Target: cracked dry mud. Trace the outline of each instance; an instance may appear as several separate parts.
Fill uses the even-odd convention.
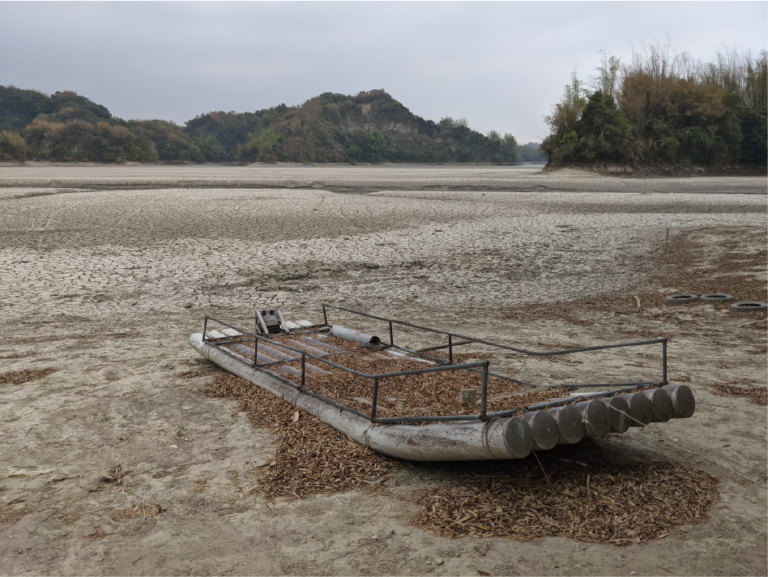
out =
[[[756,254],[765,249],[766,203],[764,179],[611,179],[580,173],[537,175],[533,169],[368,167],[169,168],[165,167],[5,167],[0,174],[0,372],[57,369],[37,380],[0,385],[0,505],[7,523],[0,525],[0,574],[477,574],[725,574],[766,572],[766,410],[743,399],[712,395],[707,386],[734,383],[765,387],[765,318],[732,314],[722,307],[701,304],[671,309],[647,304],[636,314],[633,294],[682,292],[691,288],[655,281],[657,251],[687,232],[696,266],[723,254]],[[695,416],[593,442],[612,457],[635,461],[671,460],[720,477],[722,498],[709,521],[654,543],[621,548],[548,537],[531,543],[495,538],[484,557],[474,553],[481,539],[444,539],[409,526],[411,491],[438,483],[446,468],[409,464],[397,472],[398,486],[382,491],[321,495],[298,501],[266,501],[252,494],[255,468],[271,459],[274,442],[264,430],[252,428],[232,401],[207,398],[198,392],[211,376],[186,341],[191,332],[201,331],[203,313],[250,325],[255,307],[280,307],[287,318],[319,321],[322,301],[502,342],[540,348],[631,340],[634,332],[670,336],[670,380],[691,385],[699,403]],[[498,359],[536,382],[597,377],[656,376],[659,351],[584,353],[573,363]],[[505,312],[544,303],[556,308],[606,293],[626,295],[626,309],[584,310],[579,323],[544,315],[515,318]],[[436,343],[412,331],[398,330],[399,343],[419,347]],[[766,282],[765,256],[762,265],[741,271],[747,277]],[[124,475],[119,486],[100,479],[119,463]],[[337,322],[359,328],[372,328],[340,314]]]

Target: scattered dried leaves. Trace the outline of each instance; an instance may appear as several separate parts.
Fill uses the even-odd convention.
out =
[[[716,395],[726,397],[740,397],[745,398],[750,402],[757,405],[768,406],[768,389],[764,386],[755,386],[735,385],[729,384],[727,385],[717,384],[711,386],[711,392]]]
[[[705,473],[666,463],[618,465],[598,460],[584,468],[573,461],[557,460],[557,451],[541,455],[542,465],[531,459],[509,463],[480,463],[466,469],[471,471],[438,486],[419,492],[414,499],[420,508],[411,521],[413,525],[442,536],[506,537],[531,541],[544,536],[562,536],[581,541],[610,543],[622,545],[666,536],[675,526],[705,521],[709,510],[719,499],[717,479]],[[277,438],[278,445],[272,462],[257,468],[255,492],[271,499],[279,497],[301,498],[320,493],[332,493],[379,485],[392,477],[392,470],[401,464],[357,444],[347,437],[262,389],[230,374],[220,374],[203,390],[208,396],[235,399],[254,426],[269,428]],[[538,401],[541,391],[524,394],[526,404]],[[327,376],[326,386],[340,385]],[[561,395],[564,391],[554,390],[546,398]],[[394,363],[418,363],[395,359]],[[321,393],[315,380],[312,388]],[[346,363],[355,357],[347,354]]]
[[[202,390],[205,394],[212,397],[234,399],[238,401],[239,409],[245,412],[253,426],[269,428],[278,440],[275,455],[271,463],[259,467],[257,477],[259,484],[253,491],[270,499],[281,497],[304,498],[312,494],[342,492],[357,488],[375,486],[391,478],[391,470],[402,465],[354,442],[346,436],[327,426],[312,415],[299,410],[299,418],[294,420],[295,407],[243,379],[227,374],[221,374]]]
[[[47,368],[43,369],[38,369],[6,372],[0,374],[0,384],[22,384],[31,381],[43,378],[56,371],[54,368]]]
[[[676,526],[701,522],[707,519],[708,512],[719,500],[718,480],[711,475],[670,463],[642,463],[619,465],[604,461],[590,462],[586,467],[542,455],[541,459],[550,481],[544,477],[538,464],[532,457],[512,463],[482,464],[443,485],[418,492],[414,499],[420,508],[410,521],[415,526],[444,537],[506,537],[526,541],[548,536],[561,536],[580,541],[624,545],[664,537]]]

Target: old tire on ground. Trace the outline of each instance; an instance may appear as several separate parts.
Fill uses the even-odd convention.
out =
[[[686,304],[694,302],[698,300],[699,296],[695,294],[677,294],[666,297],[666,304],[672,305],[681,304]]]
[[[768,307],[765,303],[754,301],[747,301],[743,302],[737,302],[731,305],[731,310],[738,312],[751,312],[764,311]]]
[[[734,297],[730,295],[722,293],[718,293],[714,294],[704,294],[699,297],[700,302],[715,303],[726,303],[734,301]]]

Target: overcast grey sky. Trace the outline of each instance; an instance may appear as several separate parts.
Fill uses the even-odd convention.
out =
[[[768,2],[503,2],[355,3],[351,2],[213,3],[0,2],[0,84],[51,92],[71,89],[106,107],[121,118],[162,118],[181,124],[199,114],[215,110],[252,111],[280,104],[297,105],[325,91],[351,94],[382,87],[414,113],[437,122],[443,116],[466,117],[471,127],[485,133],[492,129],[515,134],[520,142],[537,141],[548,134],[542,118],[559,98],[575,67],[582,78],[590,77],[603,49],[626,60],[642,42],[669,41],[698,59],[709,60],[723,43],[755,52],[768,48]]]

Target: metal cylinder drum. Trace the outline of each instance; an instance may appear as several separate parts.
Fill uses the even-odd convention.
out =
[[[581,413],[572,406],[566,406],[553,408],[548,410],[549,414],[554,417],[558,427],[558,444],[574,444],[579,442],[583,437],[585,431]]]
[[[372,344],[376,345],[381,343],[379,337],[355,331],[354,330],[339,326],[333,326],[330,332],[334,336],[349,341],[364,344]]]
[[[553,416],[546,411],[532,411],[527,413],[523,417],[532,429],[534,442],[533,450],[550,450],[557,444],[559,435],[557,422]]]
[[[584,426],[584,437],[594,437],[605,436],[610,432],[611,426],[611,418],[608,409],[604,403],[597,399],[587,401],[583,401],[575,404],[574,408],[581,413]]]
[[[652,422],[666,422],[670,420],[674,413],[674,408],[672,400],[667,392],[660,388],[642,391],[642,394],[650,400],[652,405]]]
[[[630,421],[630,427],[644,426],[650,423],[653,419],[651,402],[646,396],[641,393],[628,393],[620,397],[627,402],[629,410],[629,414],[632,418]]]
[[[662,388],[669,394],[672,401],[674,410],[673,418],[689,418],[695,413],[695,398],[690,388],[685,385],[669,385]]]
[[[619,433],[623,433],[627,431],[630,425],[631,421],[629,417],[630,411],[628,404],[622,397],[611,397],[600,399],[607,405],[611,420],[611,432]]]
[[[523,418],[512,417],[504,424],[502,434],[505,447],[512,458],[524,458],[530,453],[534,446],[534,432],[527,422]]]

